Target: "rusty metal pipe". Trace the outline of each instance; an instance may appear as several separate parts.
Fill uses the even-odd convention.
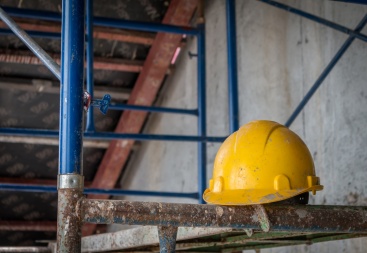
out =
[[[229,206],[200,205],[196,204],[179,204],[148,202],[138,202],[82,199],[81,203],[83,211],[84,222],[104,224],[119,223],[119,224],[140,225],[174,226],[193,227],[229,227],[239,229],[249,229],[262,230],[262,224],[253,206],[239,206],[235,207]],[[312,232],[328,232],[367,233],[367,207],[325,206],[290,206],[264,205],[265,212],[267,213],[269,225],[269,231]]]
[[[178,229],[178,227],[168,226],[158,226],[158,232],[160,248],[160,253],[175,253],[176,245],[176,241]]]
[[[77,203],[82,197],[82,189],[74,188],[66,188],[58,190],[58,203],[57,242],[57,253],[75,253],[80,252],[81,246],[81,229],[82,223],[80,215],[80,211],[77,207]]]

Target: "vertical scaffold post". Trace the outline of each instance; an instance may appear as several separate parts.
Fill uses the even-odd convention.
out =
[[[85,40],[84,35],[84,1],[76,0],[62,0],[62,39],[61,43],[62,47],[61,72],[60,109],[59,159],[58,191],[57,240],[57,252],[69,253],[80,252],[81,248],[81,230],[82,220],[77,207],[78,202],[82,197],[83,188],[82,161],[83,94],[84,68],[84,44]]]
[[[176,245],[176,241],[178,229],[178,227],[168,226],[158,226],[158,232],[160,248],[160,253],[173,253],[177,251],[175,251]]]
[[[197,36],[197,46],[198,54],[197,59],[198,69],[197,73],[198,83],[198,136],[206,136],[206,80],[205,41],[205,24],[203,14],[203,1],[199,1],[199,13],[198,26],[199,32]],[[201,197],[206,187],[206,155],[207,148],[205,142],[198,142],[198,183],[199,203],[203,204],[204,202]]]
[[[87,78],[87,90],[91,97],[94,98],[93,90],[94,82],[94,78],[93,76],[94,72],[93,68],[94,58],[93,51],[94,47],[93,42],[93,0],[86,0],[86,40],[87,49],[86,47],[87,66],[86,70]],[[94,132],[95,130],[94,119],[93,111],[94,113],[94,107],[90,107],[87,113],[86,131],[89,132]]]
[[[238,130],[239,126],[239,112],[238,89],[237,62],[236,24],[235,0],[226,0],[227,38],[227,50],[228,64],[227,62],[228,70],[228,91],[229,113],[229,122],[230,134]]]

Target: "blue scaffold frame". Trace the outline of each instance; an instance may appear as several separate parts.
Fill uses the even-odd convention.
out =
[[[197,37],[197,43],[198,55],[197,59],[198,69],[198,108],[194,109],[166,108],[150,106],[142,106],[111,103],[109,110],[131,110],[162,113],[184,114],[198,117],[198,136],[171,135],[137,134],[131,134],[104,132],[96,132],[95,128],[92,107],[87,114],[86,130],[83,135],[84,139],[102,140],[133,139],[143,141],[153,140],[158,141],[175,141],[198,142],[198,191],[197,198],[202,204],[201,193],[206,189],[206,142],[223,142],[227,136],[206,136],[206,128],[205,61],[205,23],[200,24],[195,28],[143,22],[120,20],[99,17],[94,19],[92,12],[93,8],[93,1],[86,0],[86,60],[87,64],[86,75],[87,90],[93,98],[93,25],[153,32],[164,32],[193,35]],[[367,21],[367,14],[354,30],[306,12],[272,0],[257,0],[264,3],[314,21],[349,35],[346,41],[327,66],[285,123],[287,127],[291,125],[317,90],[336,64],[356,38],[367,42],[367,36],[360,33]],[[239,128],[239,111],[237,65],[237,58],[235,4],[235,0],[226,0],[226,7],[227,26],[228,80],[229,126],[229,135]],[[4,7],[3,11],[15,17],[30,18],[53,21],[61,21],[62,17],[59,13]],[[35,129],[0,128],[0,135],[42,137],[55,138],[59,136],[59,131]],[[61,34],[53,33],[29,31],[28,35],[36,37],[43,37],[56,39],[60,38]],[[0,34],[11,34],[13,30],[0,29]],[[186,197],[186,194],[178,193],[175,197]],[[55,66],[51,72],[55,73]],[[10,189],[8,186],[2,190]],[[26,187],[20,186],[25,191]],[[64,136],[62,130],[60,136]],[[14,189],[18,186],[14,184]]]
[[[207,180],[206,175],[206,142],[223,142],[227,136],[206,136],[206,105],[205,100],[206,96],[205,87],[205,24],[199,24],[197,28],[176,26],[154,23],[120,20],[105,18],[94,18],[92,13],[93,7],[93,1],[86,0],[86,58],[87,62],[86,73],[87,92],[93,97],[93,25],[151,32],[164,32],[197,36],[198,60],[198,109],[165,108],[150,106],[143,106],[111,103],[108,109],[115,110],[130,110],[163,113],[183,114],[197,116],[198,120],[198,136],[170,135],[138,134],[130,134],[107,132],[96,132],[94,124],[93,107],[88,110],[87,115],[86,130],[83,134],[83,138],[87,139],[102,140],[132,139],[143,141],[147,140],[197,142],[198,144],[198,192],[194,193],[172,193],[148,191],[133,191],[113,189],[104,189],[103,192],[108,192],[112,195],[136,195],[189,198],[196,198],[201,203],[203,203],[201,196],[205,189]],[[37,11],[33,10],[4,7],[3,9],[13,17],[32,18],[51,21],[64,21],[62,16],[58,13],[45,11]],[[60,136],[67,136],[62,132],[50,130],[29,129],[0,128],[0,135],[23,136],[54,138]],[[35,186],[26,186],[14,184],[0,184],[0,189],[4,190],[15,189],[24,191],[28,190],[33,191]],[[29,31],[29,34],[36,37],[44,37],[56,39],[60,38],[61,34],[55,33],[39,32]],[[1,29],[0,34],[10,34],[11,30]],[[40,186],[38,191],[47,190],[46,186]],[[63,145],[60,141],[60,153],[62,155]],[[64,144],[69,145],[75,141]],[[62,158],[59,164],[63,164]],[[62,28],[66,27],[63,22]],[[66,99],[61,97],[61,101]],[[81,172],[78,168],[76,172]]]
[[[198,142],[198,163],[199,167],[198,180],[198,193],[202,193],[206,187],[206,142],[223,142],[226,136],[206,136],[206,107],[205,84],[205,24],[199,24],[196,28],[188,27],[180,27],[169,25],[102,18],[94,18],[92,14],[92,1],[88,0],[86,11],[86,53],[87,61],[86,76],[87,90],[93,98],[93,25],[153,32],[167,32],[179,34],[197,35],[198,61],[198,109],[165,108],[150,106],[142,106],[123,104],[110,104],[109,110],[132,110],[162,113],[169,113],[193,115],[198,117],[198,136],[166,135],[142,134],[130,134],[103,132],[96,132],[94,126],[93,109],[89,110],[87,116],[86,131],[83,136],[87,139],[102,140],[131,139],[145,141],[145,140],[178,141]],[[333,68],[355,39],[367,41],[367,36],[360,33],[367,21],[367,14],[357,27],[353,30],[303,11],[271,0],[258,0],[265,3],[322,24],[350,35],[346,41],[325,69],[285,123],[289,127],[299,114]],[[226,0],[227,31],[228,73],[229,126],[229,134],[239,129],[239,112],[237,68],[235,0]],[[62,17],[59,13],[4,7],[3,10],[12,16],[26,18],[35,18],[43,20],[61,21]],[[0,135],[25,136],[55,138],[59,136],[59,132],[50,130],[26,129],[0,128]],[[59,38],[62,34],[30,31],[29,35],[36,37]],[[0,34],[9,34],[14,31],[6,29],[0,29]],[[186,196],[178,192],[176,197]],[[60,136],[64,136],[62,130]]]
[[[65,228],[63,220],[68,212],[76,212],[77,203],[72,201],[72,196],[80,196],[83,192],[87,194],[130,195],[192,198],[197,199],[202,203],[201,195],[206,187],[207,142],[222,142],[227,136],[207,136],[206,121],[206,81],[205,48],[205,26],[204,22],[198,24],[196,28],[103,18],[93,18],[92,0],[86,0],[87,8],[84,8],[84,1],[76,0],[63,0],[63,11],[62,15],[50,12],[11,8],[0,8],[0,17],[18,37],[22,39],[28,46],[61,81],[60,104],[60,131],[1,128],[0,135],[25,136],[55,138],[59,137],[59,180],[58,187],[11,184],[0,184],[0,190],[40,192],[59,192],[59,200],[58,233]],[[197,57],[198,87],[197,109],[184,109],[112,104],[110,109],[121,110],[135,110],[164,113],[176,113],[197,116],[198,120],[198,136],[140,134],[125,134],[96,132],[94,127],[93,110],[88,111],[87,118],[86,132],[82,133],[83,109],[84,59],[84,49],[86,41],[87,73],[87,90],[93,98],[93,25],[153,32],[162,32],[192,35],[197,37]],[[179,141],[198,142],[198,191],[190,193],[164,192],[84,188],[82,176],[82,149],[83,138],[103,140],[125,139],[144,140]],[[257,0],[273,6],[325,25],[349,35],[348,38],[302,100],[285,124],[289,127],[312,97],[330,72],[356,38],[366,42],[367,38],[361,31],[367,22],[366,14],[354,30],[349,29],[340,25],[295,8],[270,0]],[[35,18],[45,20],[62,21],[62,59],[61,72],[57,64],[44,52],[40,53],[38,45],[10,19],[6,12],[15,17]],[[236,131],[239,126],[239,109],[236,46],[235,0],[226,0],[227,29],[229,128],[229,133]],[[58,252],[74,252],[80,245],[66,246],[74,239],[61,236]],[[29,35],[37,37],[59,38],[61,34],[53,33],[30,32]],[[9,34],[9,30],[1,29],[0,34]],[[87,205],[94,204],[93,200],[86,200]],[[71,218],[71,222],[79,222]],[[85,36],[84,27],[87,23]],[[85,10],[87,15],[85,20],[84,15]],[[93,221],[98,222],[97,218]]]

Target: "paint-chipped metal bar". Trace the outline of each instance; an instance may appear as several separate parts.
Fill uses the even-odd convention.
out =
[[[60,142],[59,155],[59,160],[60,174],[69,174],[73,173],[78,174],[82,174],[82,155],[83,103],[83,97],[84,93],[83,89],[84,81],[84,26],[84,1],[72,0],[63,0],[62,29],[61,53],[62,57],[61,68],[62,72],[60,100],[60,128],[59,138]]]
[[[37,56],[54,75],[60,80],[61,78],[60,68],[58,64],[35,42],[27,33],[16,24],[4,10],[0,7],[0,17],[7,26],[16,34],[19,39],[23,41],[28,48]]]
[[[226,138],[226,136],[200,136],[178,135],[168,135],[146,134],[133,134],[125,133],[103,132],[92,132],[94,133],[84,132],[84,138],[91,140],[107,140],[130,139],[145,141],[151,140],[158,141],[165,141],[200,142],[223,142]],[[59,132],[54,130],[32,129],[10,128],[0,128],[0,135],[7,136],[11,135],[12,136],[36,137],[51,138],[56,138],[59,136]]]
[[[363,41],[367,42],[367,36],[365,35],[360,33],[360,31],[354,31],[348,28],[328,20],[322,18],[317,16],[298,9],[289,6],[275,1],[269,0],[257,0],[265,3],[281,9],[289,12],[295,14],[324,25],[349,35],[357,38]]]
[[[181,192],[172,192],[150,191],[129,190],[117,189],[108,189],[88,188],[84,188],[83,193],[86,194],[109,195],[114,196],[130,196],[163,197],[171,197],[184,198],[199,199],[199,194],[196,192],[183,193]],[[43,192],[56,193],[58,189],[54,186],[50,185],[36,185],[13,183],[0,183],[0,191],[6,191],[29,192]]]
[[[81,230],[82,224],[81,213],[77,203],[82,199],[84,183],[82,155],[83,145],[83,96],[84,74],[84,56],[85,32],[84,21],[85,6],[84,1],[76,0],[62,0],[62,28],[61,51],[62,56],[61,69],[60,115],[59,150],[58,197],[57,228],[57,253],[76,253],[80,252],[81,246]]]
[[[239,129],[239,103],[238,94],[237,55],[237,48],[236,23],[235,0],[226,0],[226,13],[227,39],[227,53],[228,61],[227,59],[228,79],[228,93],[229,115],[229,127],[230,125],[229,133],[231,134]]]
[[[160,249],[160,253],[173,253],[175,252],[178,227],[168,226],[158,226],[158,232]]]
[[[177,26],[157,23],[147,22],[143,22],[127,20],[114,19],[110,18],[96,17],[93,22],[94,25],[102,26],[104,27],[133,30],[151,32],[160,32],[193,35],[197,35],[198,31],[197,29],[191,27]],[[61,21],[61,17],[59,13],[55,12],[43,11],[17,8],[7,7],[3,8],[11,15],[17,17],[38,19],[52,21]]]
[[[198,135],[202,137],[206,136],[206,69],[205,34],[205,22],[198,24],[198,28],[200,32],[197,37],[198,59],[197,63],[198,93]],[[207,147],[205,142],[199,142],[198,145],[198,191],[200,195],[203,194],[206,188],[207,180],[206,170],[207,162]],[[203,204],[204,202],[202,198],[199,198],[199,203]],[[221,142],[225,140],[223,139]]]
[[[159,107],[149,106],[143,106],[127,104],[121,104],[111,103],[108,108],[110,110],[125,110],[140,111],[153,112],[164,113],[183,114],[193,115],[197,116],[198,114],[198,110],[196,109],[190,109],[170,108]]]
[[[336,54],[320,75],[316,81],[304,97],[300,103],[286,122],[284,126],[290,127],[293,122],[297,117],[314,94],[321,85],[322,83],[335,66],[347,50],[351,45],[355,38],[354,36],[350,35]],[[364,17],[359,23],[355,29],[357,32],[361,31],[366,24],[367,22],[367,15],[364,16]]]
[[[57,228],[57,253],[75,253],[80,252],[81,244],[81,230],[82,222],[81,215],[80,211],[77,206],[78,201],[82,198],[82,190],[80,187],[70,188],[62,188],[62,186],[59,186],[58,193],[58,205]]]
[[[85,222],[104,224],[109,224],[113,223],[135,225],[177,226],[188,227],[228,227],[239,229],[247,229],[262,230],[260,222],[252,206],[223,206],[188,204],[179,204],[148,202],[139,202],[85,199],[79,203],[82,205]],[[264,205],[269,221],[270,226],[269,231],[304,232],[343,233],[367,233],[367,207],[327,206],[311,206],[306,205],[302,206]]]

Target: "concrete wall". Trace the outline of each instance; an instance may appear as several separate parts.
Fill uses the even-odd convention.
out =
[[[326,65],[346,39],[346,35],[297,16],[256,1],[238,0],[236,4],[237,18],[238,65],[240,108],[240,124],[256,119],[268,119],[284,123]],[[367,124],[367,43],[356,40],[321,86],[306,108],[293,124],[291,128],[303,138],[313,155],[317,172],[325,189],[310,199],[313,204],[367,205],[367,132],[364,128]],[[192,192],[197,190],[197,145],[193,143],[155,142],[145,142],[139,151],[133,158],[121,183],[123,188],[131,189]],[[207,0],[206,13],[207,81],[208,135],[228,135],[227,76],[226,53],[225,0]],[[157,105],[170,107],[195,108],[197,104],[196,93],[196,60],[187,58],[187,51],[196,52],[195,39],[190,37],[188,45],[179,58],[174,75],[169,77]],[[305,1],[282,1],[353,29],[367,11],[366,7],[359,5],[313,0]],[[148,133],[185,134],[197,134],[196,117],[162,114],[151,116],[145,130]],[[305,246],[267,250],[265,252],[365,252],[367,245],[367,239],[356,239]],[[208,178],[210,178],[213,160],[219,144],[208,144]],[[153,201],[196,202],[186,199],[148,198]]]

